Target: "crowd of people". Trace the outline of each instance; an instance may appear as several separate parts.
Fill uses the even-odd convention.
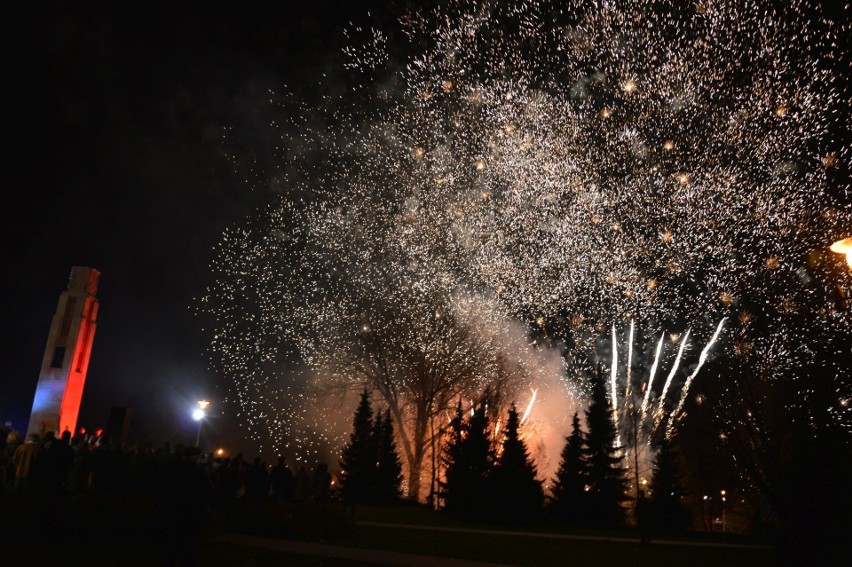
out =
[[[40,436],[32,432],[24,438],[16,431],[4,431],[0,436],[0,492],[11,493],[27,491],[50,492],[63,492],[73,497],[88,492],[142,492],[156,500],[167,488],[173,472],[182,462],[189,461],[202,473],[209,492],[208,501],[225,509],[238,500],[260,504],[269,499],[294,502],[312,500],[321,504],[330,500],[333,479],[326,463],[318,463],[311,473],[303,463],[294,473],[282,455],[273,466],[256,456],[250,463],[239,453],[233,457],[224,457],[202,452],[197,448],[165,442],[156,449],[149,443],[144,442],[130,448],[117,446],[105,435],[93,441],[82,436],[74,438],[66,431],[58,438],[52,431]]]
[[[333,479],[326,463],[318,463],[311,473],[303,463],[293,472],[282,455],[273,466],[256,457],[248,462],[240,452],[231,458],[201,452],[198,447],[164,443],[155,449],[149,442],[129,448],[120,446],[105,435],[96,438],[79,436],[74,438],[67,432],[58,437],[52,432],[22,436],[17,431],[3,431],[0,435],[0,497],[7,499],[35,498],[58,505],[71,506],[88,498],[127,499],[143,500],[156,509],[156,524],[168,557],[183,558],[197,556],[207,511],[217,511],[226,519],[239,511],[255,512],[274,502],[297,504],[307,502],[322,506],[332,498]]]

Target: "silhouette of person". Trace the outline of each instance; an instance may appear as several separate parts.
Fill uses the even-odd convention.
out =
[[[14,486],[16,478],[16,466],[13,460],[13,457],[17,449],[23,442],[19,432],[12,430],[6,435],[6,463],[5,486],[6,490],[11,490]]]
[[[77,495],[88,491],[89,487],[91,471],[91,455],[88,441],[82,440],[77,443],[74,449],[74,458],[68,479],[67,486],[69,492],[73,495]]]
[[[293,500],[294,484],[294,478],[292,473],[287,464],[284,456],[279,456],[277,465],[271,470],[270,475],[273,496],[277,499],[282,501],[289,502]]]
[[[640,543],[646,544],[651,542],[651,515],[650,504],[645,495],[644,491],[640,489],[638,492],[635,510],[637,523],[640,533]]]
[[[262,505],[264,502],[269,492],[270,484],[269,474],[260,457],[255,457],[253,464],[246,472],[245,477],[245,497],[247,501],[256,505]]]
[[[37,457],[40,449],[39,440],[39,435],[36,433],[30,433],[23,444],[19,445],[12,456],[12,461],[15,467],[15,489],[26,489],[30,484],[36,464]]]
[[[310,492],[310,479],[304,465],[301,465],[294,478],[294,501],[299,502],[303,502],[308,499]]]
[[[209,479],[198,464],[200,450],[196,447],[188,447],[184,449],[182,458],[166,472],[159,509],[158,510],[163,537],[164,565],[196,565],[203,530],[205,510],[212,498],[212,489]]]

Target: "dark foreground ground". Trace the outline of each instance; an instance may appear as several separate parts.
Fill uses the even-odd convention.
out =
[[[525,529],[503,526],[476,526],[458,523],[440,514],[418,507],[359,508],[353,522],[344,518],[338,504],[332,502],[322,507],[312,504],[269,504],[259,510],[242,506],[229,515],[213,510],[205,516],[196,564],[200,566],[267,566],[448,565],[471,567],[491,565],[547,566],[551,565],[688,567],[719,566],[737,567],[786,566],[792,564],[773,545],[740,536],[695,534],[675,538],[659,536],[649,545],[640,545],[633,531],[602,532],[569,530],[545,524]],[[54,505],[34,500],[6,498],[0,501],[2,516],[0,565],[31,566],[153,566],[167,564],[162,523],[155,509],[144,500],[91,495],[88,499]]]

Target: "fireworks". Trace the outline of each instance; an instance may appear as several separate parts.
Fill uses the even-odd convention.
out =
[[[833,171],[849,158],[849,148],[836,141],[844,104],[841,39],[849,33],[804,1],[788,2],[785,8],[758,1],[683,4],[677,1],[571,2],[524,1],[487,4],[462,0],[404,18],[405,33],[419,49],[403,65],[386,68],[388,34],[375,31],[372,39],[347,50],[351,71],[375,80],[320,108],[293,111],[295,101],[282,101],[280,165],[268,175],[279,189],[276,202],[244,226],[226,233],[205,308],[216,316],[212,350],[256,435],[290,438],[329,429],[305,413],[306,379],[281,377],[282,365],[297,353],[319,376],[356,377],[358,356],[343,356],[368,334],[388,332],[404,338],[432,362],[448,356],[439,321],[450,320],[461,329],[488,329],[487,351],[524,370],[516,393],[528,388],[545,369],[538,346],[518,341],[513,321],[538,322],[550,343],[565,342],[564,386],[576,396],[602,330],[616,325],[640,320],[645,328],[674,329],[683,336],[654,411],[647,412],[663,340],[658,343],[640,409],[659,425],[666,396],[676,378],[691,329],[717,327],[683,386],[674,417],[682,411],[689,386],[712,348],[720,355],[731,355],[723,330],[767,373],[794,373],[814,357],[809,333],[852,333],[849,315],[818,306],[804,265],[810,252],[823,249],[852,225],[852,198]],[[478,383],[486,385],[496,367],[489,363],[476,369]],[[613,366],[609,387],[616,402],[616,374]]]

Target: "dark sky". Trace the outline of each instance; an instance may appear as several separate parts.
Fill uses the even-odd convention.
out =
[[[191,307],[206,285],[213,247],[225,226],[239,221],[262,196],[247,190],[225,157],[222,135],[227,126],[248,154],[254,144],[263,150],[268,89],[289,88],[309,98],[325,72],[331,82],[340,67],[341,31],[346,22],[366,17],[392,19],[403,9],[394,2],[311,0],[250,7],[238,4],[227,9],[203,2],[126,5],[103,2],[20,2],[8,16],[3,42],[6,113],[6,164],[9,169],[2,208],[3,275],[3,358],[7,360],[0,383],[0,420],[12,419],[14,428],[25,431],[52,315],[74,264],[100,269],[100,314],[79,422],[93,428],[105,422],[112,406],[132,407],[134,433],[157,442],[192,440],[196,427],[187,417],[190,405],[203,396],[217,402],[224,395],[217,378],[207,369],[206,338]],[[227,407],[218,408],[227,415],[209,426],[225,439],[237,440]]]

